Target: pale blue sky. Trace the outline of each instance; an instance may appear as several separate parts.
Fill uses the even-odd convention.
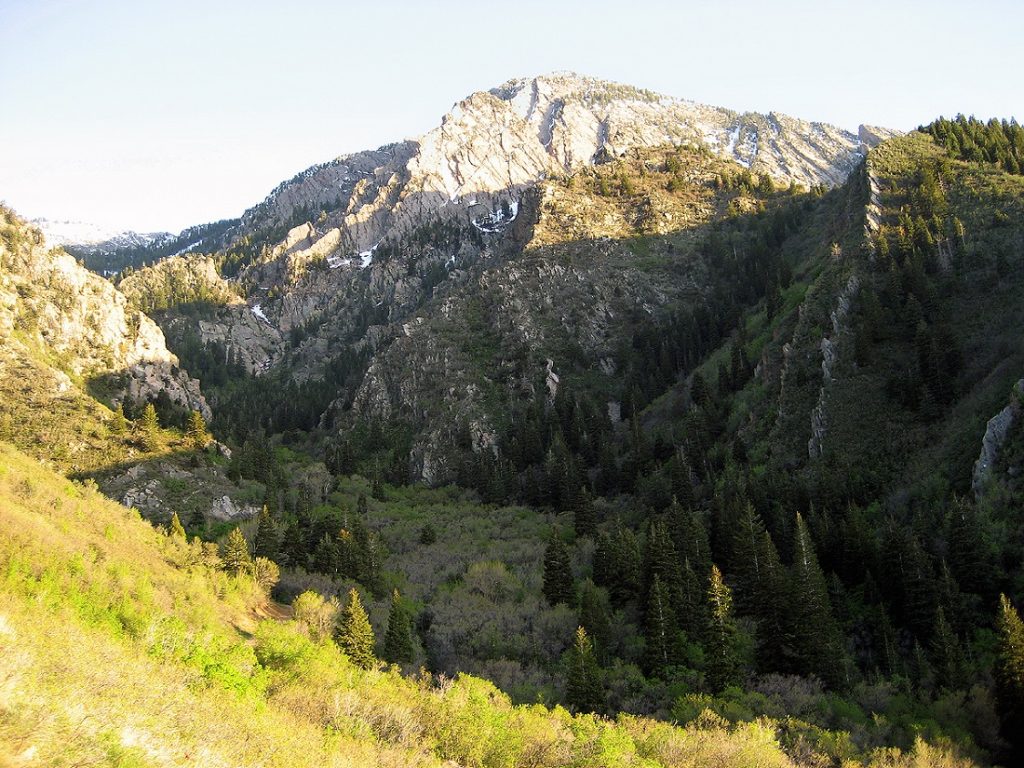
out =
[[[568,69],[738,110],[777,111],[854,128],[863,121],[907,130],[942,113],[1024,117],[1021,59],[1024,3],[1019,0],[900,2],[746,2],[600,2],[397,2],[263,2],[259,0],[90,1],[0,0],[0,197],[25,215],[74,219],[140,230],[171,229],[238,214],[283,180],[312,164],[428,131],[456,100],[514,77]]]

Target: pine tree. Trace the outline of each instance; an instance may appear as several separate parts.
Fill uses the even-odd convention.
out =
[[[308,549],[298,520],[292,520],[285,528],[280,551],[284,555],[287,565],[294,568],[307,566]]]
[[[574,586],[569,553],[563,541],[553,532],[544,556],[543,593],[549,604],[553,606],[562,603],[569,605],[573,603]]]
[[[1016,757],[1024,756],[1024,625],[1018,612],[1005,594],[1001,594],[997,626],[999,636],[998,657],[995,670],[996,691],[1003,736],[1013,744]]]
[[[178,512],[173,512],[169,527],[169,532],[172,537],[178,537],[182,539],[186,539],[186,533],[177,513]]]
[[[280,541],[277,527],[272,518],[266,505],[264,505],[258,519],[258,526],[254,542],[254,555],[272,560],[277,560]]]
[[[364,669],[369,669],[376,665],[377,661],[374,650],[375,636],[357,590],[353,587],[349,592],[349,599],[339,618],[335,633],[335,638],[339,646],[353,663]]]
[[[221,548],[221,557],[225,570],[234,575],[251,572],[252,560],[246,540],[240,529],[236,526],[229,534]]]
[[[608,658],[613,633],[610,616],[610,606],[607,593],[588,579],[582,583],[580,591],[580,601],[578,617],[580,626],[584,628],[594,644],[596,656],[602,661]]]
[[[736,648],[737,642],[737,632],[732,611],[732,597],[730,589],[725,583],[718,567],[712,564],[707,594],[708,608],[708,620],[705,638],[707,684],[712,691],[718,691],[738,681],[739,671],[739,661]]]
[[[388,623],[384,641],[383,657],[386,661],[397,664],[412,662],[414,655],[412,633],[412,620],[408,610],[403,602],[396,588],[392,594]]]
[[[210,436],[205,422],[199,411],[191,410],[189,417],[185,437],[186,442],[194,451],[203,451],[210,440]]]
[[[665,525],[658,521],[652,521],[649,526],[646,541],[643,575],[643,587],[649,592],[655,576],[660,578],[662,585],[666,588],[674,610],[678,608],[681,600],[681,582],[680,561],[671,538]]]
[[[127,430],[128,426],[127,420],[125,416],[122,403],[119,402],[116,407],[111,423],[110,430],[113,434],[120,435],[124,434]]]
[[[767,532],[764,525],[752,504],[748,503],[734,531],[729,571],[735,585],[737,597],[736,601],[737,609],[743,614],[752,614],[759,602],[761,585],[764,575],[764,536]]]
[[[677,622],[668,591],[662,583],[659,577],[655,574],[649,594],[645,614],[646,670],[653,676],[661,676],[667,668],[676,664]]]
[[[147,403],[144,409],[140,420],[139,427],[142,448],[147,451],[153,451],[158,447],[159,421],[155,406],[151,403]]]
[[[791,631],[798,660],[798,671],[804,674],[816,674],[828,683],[834,685],[840,682],[842,674],[841,656],[838,639],[838,633],[832,613],[824,575],[819,566],[810,533],[801,515],[797,512],[792,571]]]
[[[574,508],[574,526],[577,537],[593,536],[596,532],[598,523],[596,510],[593,501],[586,487],[581,487],[576,497]]]
[[[592,643],[584,626],[579,626],[575,633],[573,642],[567,655],[568,672],[566,690],[566,703],[573,710],[579,712],[597,712],[603,709],[603,694],[600,677],[600,671],[595,656]]]
[[[956,689],[962,685],[964,676],[964,663],[962,649],[958,638],[946,619],[944,610],[940,606],[937,611],[934,632],[930,643],[932,660],[939,686],[948,689]]]

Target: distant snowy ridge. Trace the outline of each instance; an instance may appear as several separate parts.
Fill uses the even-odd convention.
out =
[[[171,232],[140,233],[133,231],[119,231],[86,222],[37,218],[29,222],[42,231],[48,244],[52,246],[73,246],[80,250],[99,252],[131,247],[143,247],[167,241],[176,236]]]

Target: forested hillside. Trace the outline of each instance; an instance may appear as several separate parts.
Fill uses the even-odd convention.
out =
[[[116,288],[81,273],[5,208],[0,251],[0,395],[0,495],[0,645],[0,741],[11,764],[371,764],[497,766],[620,765],[1014,765],[1024,716],[1022,462],[1024,458],[1024,219],[1023,132],[1016,123],[955,118],[871,147],[844,136],[845,183],[810,188],[779,180],[789,149],[761,147],[762,163],[698,137],[672,145],[606,144],[587,162],[476,200],[442,196],[421,151],[402,144],[317,167],[283,185],[237,224],[207,231],[200,250],[120,275]],[[373,216],[327,199],[321,212],[299,193],[320,178],[367,165],[345,191],[374,209]],[[93,302],[80,311],[52,264],[118,308],[111,322]],[[517,90],[467,99],[455,116],[507,109]],[[84,329],[114,327],[119,333],[102,353],[83,347]],[[187,713],[218,711],[224,728],[205,741]],[[146,354],[125,355],[142,328],[159,355],[159,381]],[[350,239],[385,227],[395,230],[353,255]],[[534,153],[532,128],[508,118]],[[24,454],[75,478],[72,485]],[[102,499],[97,489],[147,518]]]
[[[323,331],[305,329],[268,375],[246,378],[227,352],[194,340],[180,348],[218,408],[214,426],[239,444],[231,471],[265,487],[283,598],[313,584],[329,595],[353,579],[369,588],[379,629],[395,586],[414,615],[413,651],[397,660],[484,674],[520,700],[558,700],[578,709],[651,714],[687,722],[708,707],[734,722],[786,712],[849,733],[856,749],[892,743],[909,749],[916,733],[945,734],[981,760],[1007,755],[1011,704],[994,676],[1000,592],[1017,597],[1020,587],[1017,383],[1022,371],[1021,177],[1007,170],[1019,130],[1014,124],[939,121],[923,131],[887,141],[838,189],[777,188],[771,179],[693,147],[640,150],[546,183],[519,204],[531,227],[503,237],[468,235],[447,224],[373,255],[387,264],[430,270],[474,237],[481,254],[432,278],[411,322],[389,326],[385,315],[357,326],[353,340],[376,323],[381,329],[373,346],[334,336],[332,363],[309,372],[307,345]],[[411,490],[414,480],[455,483],[467,491]],[[1007,427],[994,440],[985,423],[1005,411]]]

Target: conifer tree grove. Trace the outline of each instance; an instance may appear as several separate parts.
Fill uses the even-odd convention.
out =
[[[579,625],[567,655],[568,671],[566,689],[566,702],[573,710],[581,712],[597,712],[603,708],[603,695],[599,669],[591,641],[584,627]]]
[[[412,632],[412,619],[401,598],[399,591],[393,589],[387,628],[384,639],[383,658],[387,661],[395,664],[412,662],[414,654]]]
[[[364,669],[369,669],[376,665],[377,661],[375,654],[375,636],[357,590],[353,587],[349,592],[349,600],[340,615],[336,626],[335,639],[339,646],[353,663]]]

